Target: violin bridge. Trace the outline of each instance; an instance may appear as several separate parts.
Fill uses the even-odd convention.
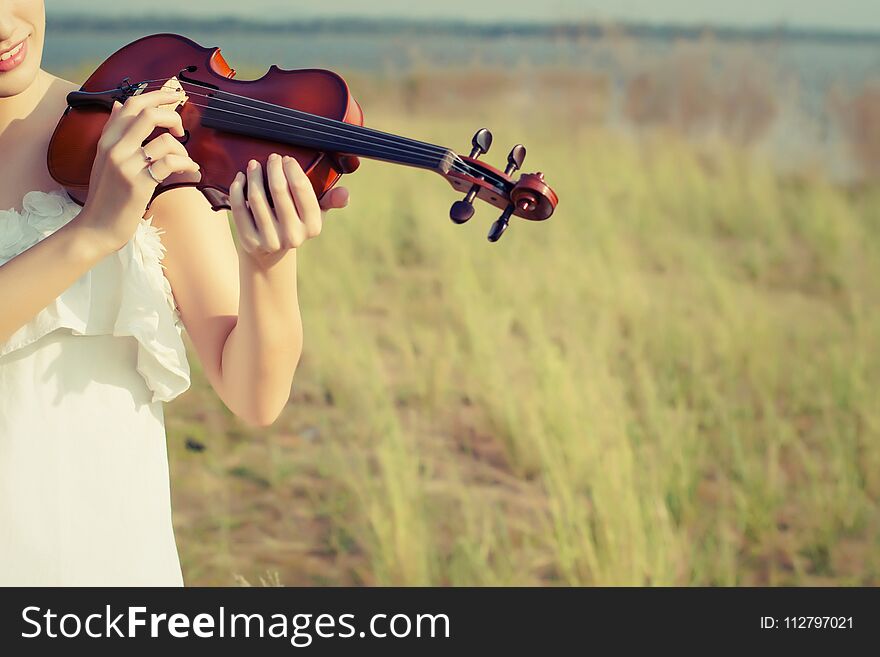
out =
[[[177,108],[182,107],[189,98],[186,95],[185,91],[181,83],[176,76],[175,76],[168,79],[162,86],[162,90],[169,90],[181,92],[183,95],[182,99],[173,103],[167,104],[160,107],[176,110]]]
[[[178,91],[184,94],[181,100],[157,106],[163,109],[168,109],[175,110],[183,106],[184,103],[189,100],[181,83],[175,75],[165,82],[157,89],[155,88],[149,89],[150,91],[157,90],[163,90]],[[148,90],[149,83],[142,81],[132,95],[138,95]]]

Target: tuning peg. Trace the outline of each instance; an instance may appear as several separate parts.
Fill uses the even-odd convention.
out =
[[[521,144],[516,144],[511,150],[508,156],[508,164],[505,170],[505,174],[508,175],[520,169],[524,161],[526,154],[526,150],[525,146]]]
[[[480,188],[478,184],[474,184],[467,193],[463,200],[457,201],[453,203],[450,209],[450,217],[453,222],[457,224],[462,224],[469,220],[474,214],[473,201]],[[470,154],[471,158],[476,159],[487,152],[491,146],[492,142],[492,134],[488,129],[482,128],[475,133],[472,139],[472,150]]]
[[[482,128],[474,134],[472,141],[472,150],[470,154],[470,158],[477,158],[481,155],[487,153],[492,143],[492,134],[487,128]]]
[[[468,221],[474,215],[474,208],[472,203],[475,196],[474,185],[463,200],[454,201],[450,209],[450,219],[457,224],[462,224]]]
[[[514,210],[514,204],[509,204],[498,219],[492,225],[488,233],[487,238],[490,242],[497,242],[506,230],[509,224],[509,220]]]

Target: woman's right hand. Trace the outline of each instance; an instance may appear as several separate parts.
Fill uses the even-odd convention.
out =
[[[189,157],[185,147],[175,137],[183,137],[185,133],[180,115],[176,111],[161,106],[176,103],[185,97],[182,92],[174,90],[160,90],[129,97],[124,104],[115,102],[98,144],[96,157],[91,171],[88,196],[83,209],[74,220],[86,227],[112,251],[122,248],[132,237],[158,184],[148,170],[148,155],[152,160],[152,173],[162,181],[173,173],[192,172],[196,181],[200,178],[199,165]],[[142,149],[142,144],[157,127],[170,130],[145,144]]]

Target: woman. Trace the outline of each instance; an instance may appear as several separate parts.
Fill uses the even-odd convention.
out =
[[[195,188],[179,188],[158,196],[144,220],[144,209],[158,181],[181,171],[197,177],[199,166],[172,135],[183,136],[175,91],[153,91],[115,105],[101,138],[84,207],[77,206],[50,176],[45,165],[48,142],[74,85],[40,69],[45,27],[43,0],[0,1],[0,209],[0,247],[0,583],[30,585],[182,585],[182,578],[172,528],[162,403],[180,395],[191,383],[180,330],[186,328],[210,384],[228,407],[245,422],[262,426],[272,423],[286,403],[303,341],[296,285],[296,249],[321,232],[322,211],[347,205],[347,191],[338,187],[319,201],[297,161],[272,155],[265,164],[253,162],[231,182],[230,201],[239,241],[234,242],[225,213],[215,213]],[[170,132],[141,145],[157,126]],[[274,211],[263,192],[265,175],[273,198]]]

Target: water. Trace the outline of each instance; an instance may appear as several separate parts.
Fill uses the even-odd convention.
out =
[[[275,63],[284,68],[326,67],[340,72],[401,70],[424,62],[437,66],[464,67],[474,64],[490,66],[511,66],[523,63],[539,66],[589,66],[623,78],[635,67],[669,51],[673,45],[669,39],[643,39],[626,47],[631,50],[633,61],[625,62],[618,56],[619,44],[608,44],[606,40],[555,39],[543,37],[503,37],[477,40],[444,33],[434,36],[400,34],[396,36],[320,34],[287,36],[275,33],[231,33],[221,34],[192,31],[185,34],[204,46],[221,46],[225,58],[233,66]],[[809,87],[818,89],[833,84],[856,85],[880,73],[880,44],[860,42],[851,43],[790,41],[775,45],[732,44],[718,49],[747,50],[761,49],[781,71],[794,73]],[[89,32],[79,31],[67,33],[49,26],[43,64],[51,71],[66,71],[97,63],[125,44],[148,33],[139,31]]]

